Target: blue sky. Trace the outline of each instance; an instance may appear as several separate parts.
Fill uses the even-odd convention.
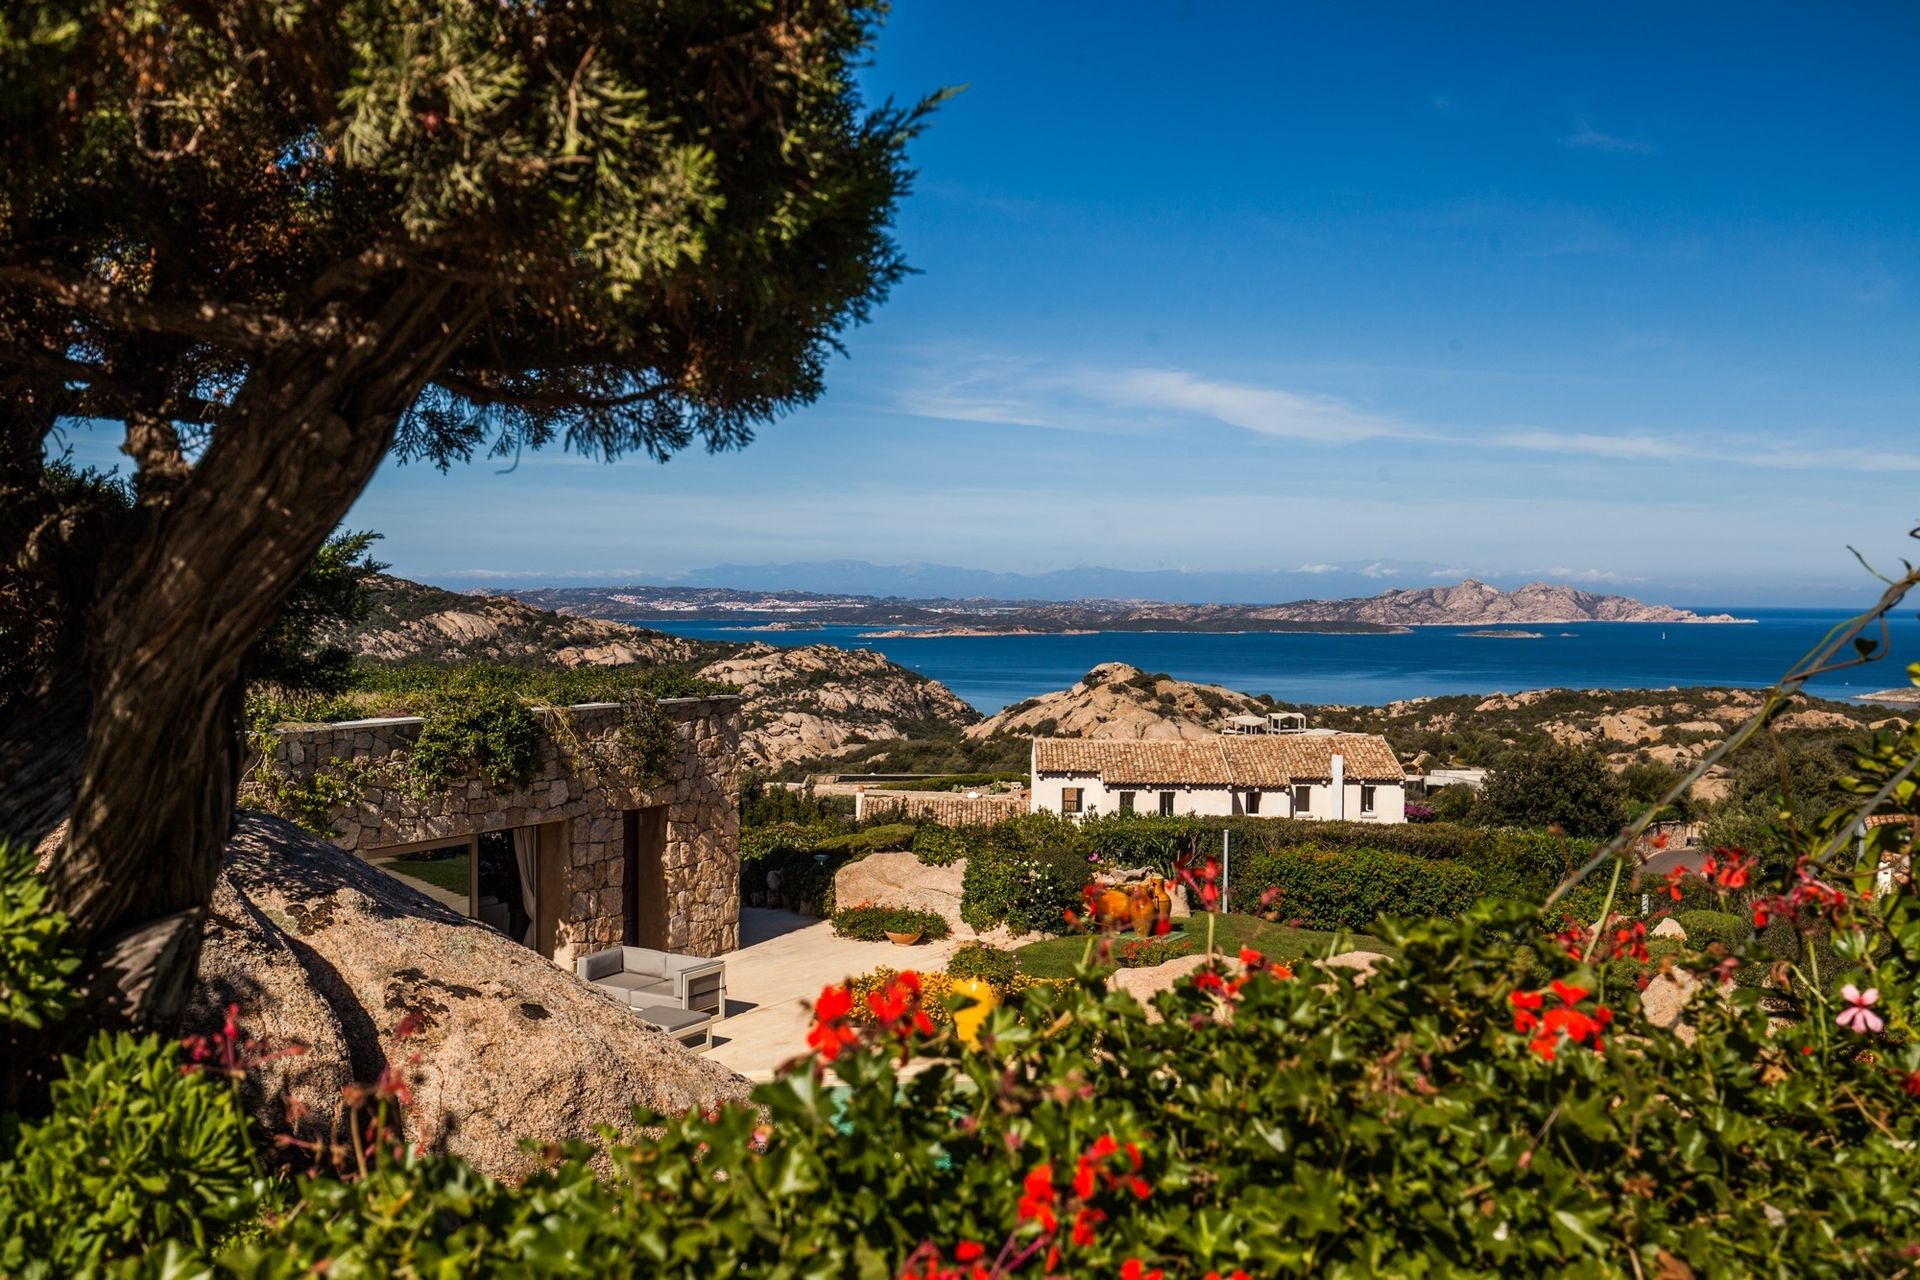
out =
[[[866,80],[875,97],[966,84],[914,150],[921,177],[897,227],[916,274],[850,343],[822,401],[767,428],[744,453],[601,465],[554,453],[498,468],[387,468],[356,507],[351,524],[379,529],[398,572],[450,584],[643,578],[715,563],[850,558],[1033,572],[1082,565],[1219,570],[1359,565],[1406,586],[1461,572],[1504,581],[1546,576],[1682,602],[1851,602],[1869,591],[1845,544],[1891,559],[1920,508],[1920,100],[1910,71],[1920,48],[1920,10],[1906,6],[1058,4],[899,4]]]

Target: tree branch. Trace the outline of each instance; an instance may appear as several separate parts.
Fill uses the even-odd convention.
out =
[[[0,266],[0,283],[20,284],[37,291],[47,299],[125,329],[193,340],[251,353],[264,353],[299,342],[321,344],[338,340],[343,330],[339,317],[330,314],[316,319],[298,319],[224,301],[203,300],[181,304],[162,303],[94,279],[64,277],[50,268],[21,265]]]

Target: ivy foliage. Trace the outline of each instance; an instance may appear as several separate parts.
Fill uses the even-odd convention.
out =
[[[479,688],[446,692],[431,703],[408,759],[407,768],[420,790],[441,791],[458,781],[478,774],[495,790],[510,791],[529,782],[538,764],[541,744],[541,724],[532,709],[518,697],[497,689]]]

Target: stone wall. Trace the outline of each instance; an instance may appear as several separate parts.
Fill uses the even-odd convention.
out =
[[[889,816],[903,821],[928,820],[950,826],[990,825],[1029,811],[1029,797],[1025,791],[1003,794],[984,794],[974,798],[949,792],[863,791],[856,796],[856,816],[863,818]]]
[[[617,733],[623,710],[616,704],[591,704],[538,712],[545,725],[540,761],[527,785],[498,793],[476,778],[420,795],[404,764],[423,722],[414,716],[278,729],[269,767],[286,782],[307,786],[318,776],[345,796],[330,812],[333,843],[364,856],[378,848],[548,823],[563,823],[565,900],[559,913],[554,961],[570,968],[574,954],[620,943],[624,934],[624,811],[665,806],[666,948],[684,954],[717,955],[739,946],[738,696],[662,700],[659,707],[674,724],[679,750],[663,781],[650,785],[627,770]]]

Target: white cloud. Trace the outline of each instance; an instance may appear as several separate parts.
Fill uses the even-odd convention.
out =
[[[1326,563],[1313,563],[1298,565],[1293,572],[1320,575],[1338,572],[1338,566]]]
[[[1584,119],[1577,121],[1575,132],[1561,139],[1563,145],[1573,148],[1615,153],[1647,154],[1653,151],[1653,146],[1649,142],[1625,138],[1595,129]]]
[[[1881,473],[1920,472],[1920,453],[1831,447],[1818,439],[1825,427],[1812,430],[1806,443],[1751,432],[1722,436],[1698,432],[1564,431],[1541,427],[1437,428],[1391,412],[1366,408],[1324,392],[1225,380],[1178,368],[1068,366],[1051,369],[1030,361],[988,357],[975,360],[945,352],[934,357],[960,365],[901,393],[894,406],[909,415],[944,420],[1026,425],[1124,435],[1162,432],[1196,420],[1215,422],[1267,437],[1332,449],[1376,441],[1399,441],[1565,457],[1592,457],[1631,463],[1704,463],[1778,470]]]
[[[1571,582],[1617,584],[1626,584],[1642,582],[1646,579],[1609,570],[1589,569],[1577,569],[1566,567],[1553,567],[1545,571],[1545,576],[1558,582]]]
[[[1123,372],[1116,380],[1103,377],[1088,383],[1088,391],[1123,402],[1131,400],[1167,411],[1196,413],[1267,436],[1324,443],[1341,443],[1372,439],[1425,439],[1434,437],[1388,418],[1370,414],[1329,395],[1250,386],[1205,379],[1180,370],[1135,370]]]

